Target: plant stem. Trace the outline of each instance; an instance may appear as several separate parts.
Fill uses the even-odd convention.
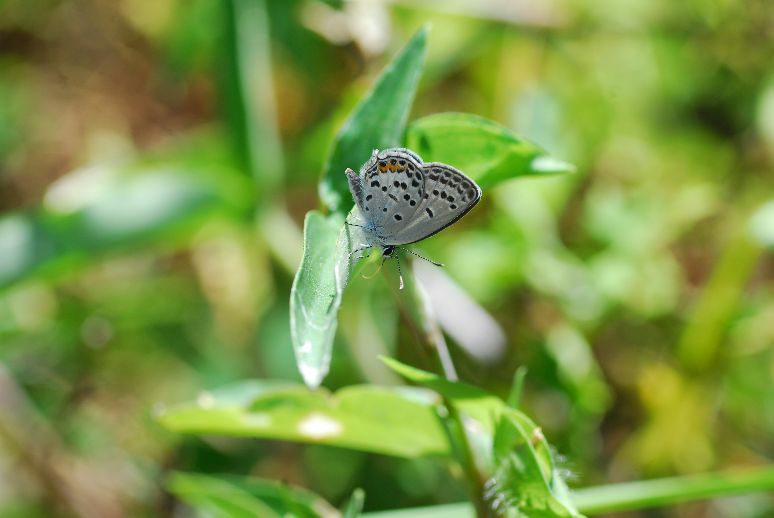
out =
[[[749,493],[774,491],[774,466],[740,471],[730,471],[606,485],[575,490],[572,494],[572,499],[580,512],[590,515],[604,514],[614,512],[667,506],[679,503]],[[470,517],[472,507],[467,503],[463,503],[386,512],[364,514],[369,518],[423,518],[428,517],[461,518]]]
[[[774,491],[774,467],[767,468],[732,472],[723,472],[622,483],[582,489],[573,492],[572,498],[581,512],[592,514],[665,506],[682,502],[761,491]]]
[[[458,376],[451,357],[448,346],[438,323],[429,297],[426,291],[414,274],[412,270],[407,283],[407,291],[409,302],[409,318],[412,324],[419,333],[421,343],[437,365],[438,371],[447,379],[451,381],[458,381]],[[459,459],[466,476],[478,518],[485,518],[491,515],[484,498],[484,478],[478,468],[472,446],[462,418],[451,400],[444,397],[443,403],[448,413],[448,418],[453,428],[452,438],[456,443],[456,448],[461,458]]]

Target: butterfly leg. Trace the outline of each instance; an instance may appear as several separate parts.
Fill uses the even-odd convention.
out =
[[[372,249],[374,245],[366,245],[361,243],[361,248],[358,248],[354,250],[349,253],[349,257],[351,257],[356,253],[366,250]],[[363,257],[362,254],[358,259]]]

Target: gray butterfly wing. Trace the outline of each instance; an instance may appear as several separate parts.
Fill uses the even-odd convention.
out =
[[[402,229],[411,219],[421,203],[425,192],[422,160],[414,153],[405,149],[388,149],[377,154],[365,164],[360,176],[361,187],[359,196],[357,187],[353,187],[350,178],[350,188],[367,223],[378,237],[383,241]]]
[[[455,222],[461,218],[477,204],[481,197],[481,190],[475,182],[458,170],[448,165],[435,162],[422,165],[425,189],[420,203],[413,214],[413,218],[383,241],[388,245],[399,245],[413,243],[434,235]]]

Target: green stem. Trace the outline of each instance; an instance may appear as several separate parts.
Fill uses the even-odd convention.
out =
[[[437,365],[438,371],[448,380],[457,381],[458,377],[445,339],[435,316],[433,308],[428,295],[413,273],[409,275],[406,291],[408,295],[410,319],[419,332],[421,341],[430,355]],[[464,471],[472,494],[472,498],[478,518],[484,518],[490,515],[489,509],[484,499],[484,478],[478,468],[469,437],[464,425],[463,419],[451,401],[444,397],[443,402],[448,412],[448,417],[453,429],[452,435],[461,458],[459,459]]]
[[[607,485],[576,490],[572,494],[572,499],[580,512],[590,515],[667,506],[680,503],[749,493],[774,491],[774,466],[740,471],[720,472],[689,476],[667,478]],[[465,518],[471,515],[471,506],[468,502],[464,503],[413,509],[402,509],[398,511],[364,514],[368,518],[417,518],[422,517]]]
[[[631,482],[581,489],[573,492],[573,501],[581,512],[592,514],[666,506],[683,502],[762,491],[774,491],[774,467],[767,468],[733,472],[723,472]]]

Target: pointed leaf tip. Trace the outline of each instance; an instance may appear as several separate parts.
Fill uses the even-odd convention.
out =
[[[533,159],[530,165],[532,171],[537,174],[572,174],[576,172],[575,166],[569,163],[548,155],[541,155]]]

